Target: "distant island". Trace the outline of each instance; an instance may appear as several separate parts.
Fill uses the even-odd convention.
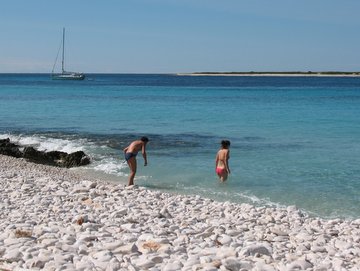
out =
[[[342,77],[340,76],[347,77],[356,77],[360,76],[360,72],[349,72],[333,71],[329,71],[315,72],[311,71],[303,72],[299,71],[291,72],[261,72],[251,71],[249,72],[203,72],[183,73],[179,73],[176,75],[185,76],[315,76],[327,76]]]

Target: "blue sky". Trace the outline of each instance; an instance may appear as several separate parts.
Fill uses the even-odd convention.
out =
[[[0,7],[0,72],[51,72],[61,40],[62,27],[66,27],[66,66],[68,70],[85,72],[116,73],[163,73],[209,71],[324,71],[330,70],[353,71],[360,71],[360,0],[304,0],[300,1],[286,0],[273,1],[265,0],[215,0],[105,0],[101,1],[69,0],[56,1],[3,0]]]

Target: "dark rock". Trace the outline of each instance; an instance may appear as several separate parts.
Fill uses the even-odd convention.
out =
[[[90,164],[90,159],[83,151],[79,151],[69,154],[64,152],[56,151],[45,152],[36,150],[32,147],[25,147],[23,157],[27,159],[32,162],[61,167],[67,167],[67,168],[80,166]]]
[[[64,159],[64,167],[70,168],[68,167],[74,167],[86,165],[90,163],[90,158],[82,151],[79,151],[75,152],[68,154],[67,155]]]
[[[5,155],[12,156],[18,158],[22,157],[26,159],[31,162],[49,165],[54,166],[71,168],[69,167],[76,167],[86,165],[90,163],[90,159],[83,151],[79,151],[75,152],[69,154],[65,152],[55,151],[46,152],[37,150],[33,147],[25,147],[23,152],[20,151],[21,146],[11,143],[9,138],[5,139],[0,139],[0,154]]]
[[[57,161],[61,160],[61,152],[57,152],[57,151],[47,153],[42,151],[39,151],[32,147],[25,147],[23,155],[23,157],[32,162],[49,165],[55,166],[59,166]],[[63,156],[67,154],[62,152]]]
[[[55,151],[51,151],[49,152],[44,152],[44,154],[47,160],[51,161],[56,164],[55,165],[63,167],[63,163],[66,158],[68,154],[65,152]]]
[[[13,143],[11,143],[9,138],[5,139],[0,139],[0,154],[5,155],[6,155],[18,158],[22,157],[22,153],[19,148],[19,146]]]
[[[48,165],[62,167],[68,167],[66,168],[83,166],[89,164],[90,164],[90,158],[83,151],[79,151],[75,152],[69,154],[65,152],[55,151],[45,152],[36,150],[32,147],[26,147],[24,150],[24,158],[25,158],[32,162]]]

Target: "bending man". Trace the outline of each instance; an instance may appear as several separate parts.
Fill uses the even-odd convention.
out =
[[[125,159],[130,169],[130,173],[129,178],[128,185],[134,185],[134,178],[136,173],[137,167],[137,163],[136,159],[137,153],[141,150],[143,158],[144,158],[144,166],[147,166],[146,143],[147,144],[149,140],[147,137],[143,137],[139,140],[133,141],[129,146],[124,149]]]

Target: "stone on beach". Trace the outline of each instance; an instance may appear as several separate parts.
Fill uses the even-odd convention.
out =
[[[11,270],[137,270],[261,270],[265,271],[282,270],[359,270],[360,262],[360,220],[324,219],[308,216],[293,206],[285,208],[255,207],[249,204],[236,204],[228,202],[218,202],[197,196],[183,195],[173,195],[145,189],[137,186],[128,187],[82,177],[66,169],[33,164],[17,159],[0,155],[0,184],[2,188],[0,195],[0,269]]]

